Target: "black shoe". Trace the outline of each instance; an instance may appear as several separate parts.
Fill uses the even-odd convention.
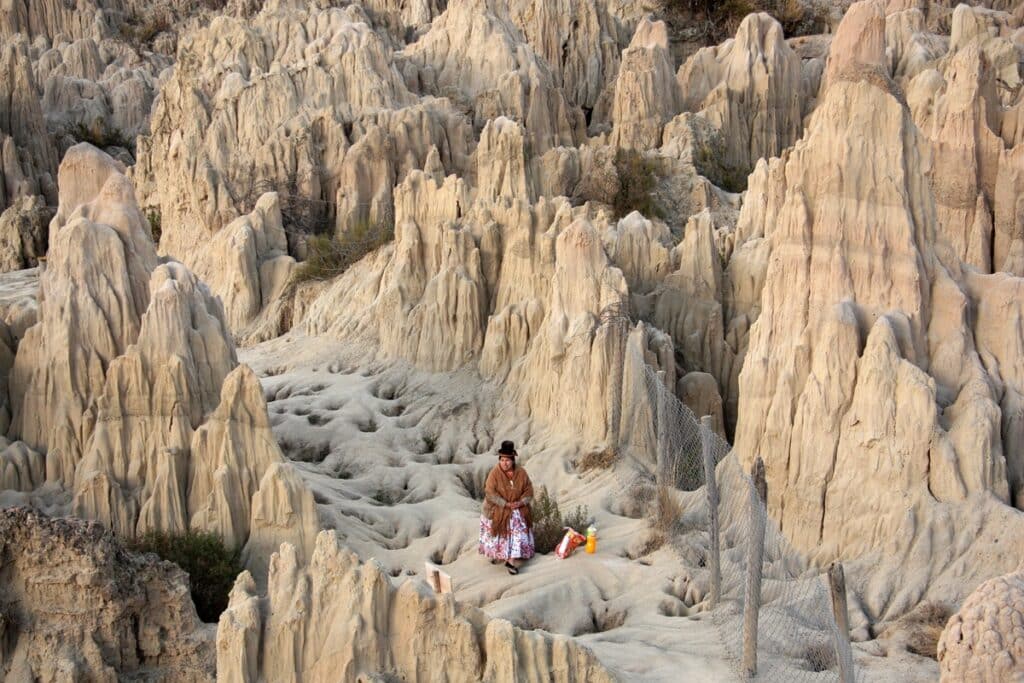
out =
[[[510,575],[516,575],[519,573],[519,569],[514,565],[509,562],[505,562],[505,566],[507,570]]]

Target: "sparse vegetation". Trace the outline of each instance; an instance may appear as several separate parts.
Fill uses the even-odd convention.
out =
[[[618,178],[618,190],[611,202],[617,218],[621,218],[635,210],[639,212],[647,218],[662,218],[664,212],[655,195],[656,186],[663,171],[658,158],[645,156],[641,151],[621,149],[616,154],[615,165]]]
[[[900,620],[902,627],[906,632],[906,646],[907,650],[920,656],[937,659],[937,644],[944,628],[953,613],[949,606],[941,603],[933,602],[923,602]]]
[[[663,485],[658,487],[650,508],[650,524],[655,535],[659,535],[665,538],[669,538],[673,535],[679,524],[683,513],[681,505],[672,488]]]
[[[744,192],[747,188],[748,177],[751,170],[732,166],[724,162],[724,146],[719,145],[714,147],[702,146],[697,149],[694,160],[696,170],[716,186],[729,192],[736,193]]]
[[[120,147],[126,149],[134,156],[135,152],[135,144],[133,140],[129,140],[121,131],[114,129],[90,127],[80,123],[75,126],[71,134],[74,139],[80,142],[87,142],[100,149],[105,149],[111,147]]]
[[[823,32],[829,25],[831,11],[828,0],[662,0],[662,8],[668,15],[683,13],[698,17],[704,22],[700,24],[707,44],[716,44],[733,35],[745,17],[752,13],[765,12],[774,17],[782,25],[786,38]]]
[[[181,534],[151,531],[136,539],[130,545],[132,550],[142,553],[154,553],[162,559],[175,563],[189,574],[191,595],[199,618],[206,623],[215,623],[228,604],[229,593],[237,576],[243,569],[240,550],[227,547],[219,535],[191,530]]]
[[[576,468],[580,473],[595,469],[608,469],[614,466],[618,459],[618,455],[612,448],[605,448],[604,450],[587,452],[577,463]]]
[[[343,273],[352,265],[374,250],[382,246],[394,238],[394,229],[390,224],[365,222],[346,231],[340,236],[314,235],[309,237],[306,243],[307,258],[295,271],[292,283],[298,283],[331,279]]]
[[[589,513],[586,506],[577,506],[568,516],[563,516],[558,504],[549,494],[546,487],[541,487],[535,498],[531,508],[535,546],[537,552],[543,554],[549,553],[554,550],[564,534],[564,527],[568,526],[583,533],[589,521]]]
[[[827,671],[835,667],[837,663],[833,642],[822,640],[809,643],[804,649],[803,658],[807,663],[810,670],[816,672],[820,672]]]
[[[145,12],[141,14],[129,17],[121,24],[120,29],[122,36],[127,42],[137,45],[149,44],[156,36],[170,29],[170,18],[163,12]]]
[[[159,244],[162,234],[162,219],[160,209],[156,207],[149,207],[144,210],[150,229],[150,233],[153,240],[154,244]]]

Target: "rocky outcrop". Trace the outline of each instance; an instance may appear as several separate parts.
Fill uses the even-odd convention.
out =
[[[748,173],[759,159],[777,156],[796,141],[802,131],[803,66],[800,59],[784,39],[781,25],[769,15],[762,13],[749,15],[740,25],[735,38],[719,46],[698,50],[679,70],[677,78],[684,110],[699,112],[719,128],[726,143],[722,165]]]
[[[959,612],[949,620],[939,641],[937,654],[940,665],[941,681],[949,683],[968,680],[989,683],[1020,680],[1024,675],[1024,646],[1019,635],[1024,616],[1024,575],[1018,572],[988,580],[977,588],[964,602]]]
[[[506,4],[487,0],[453,0],[422,38],[402,51],[406,81],[415,92],[447,97],[472,107],[477,128],[482,128],[487,120],[506,115],[523,123],[532,149],[538,154],[558,145],[574,146],[582,140],[584,121],[582,111],[570,105],[544,60],[538,57],[527,43],[523,42],[508,16]]]
[[[196,257],[195,273],[210,287],[212,293],[219,297],[224,306],[227,321],[231,329],[240,333],[254,320],[261,310],[279,297],[294,270],[295,259],[288,255],[288,242],[283,228],[279,199],[277,193],[268,193],[258,200],[252,212],[237,219],[213,236],[207,245]]]
[[[48,242],[48,223],[53,213],[45,204],[44,197],[37,195],[18,198],[13,204],[0,214],[0,273],[34,267],[39,264],[39,258],[45,255]]]
[[[929,146],[885,72],[884,17],[880,3],[861,2],[851,8],[835,36],[825,92],[804,136],[778,163],[756,172],[764,204],[746,209],[738,232],[768,238],[771,254],[739,384],[740,405],[735,448],[747,463],[759,454],[766,462],[770,511],[796,546],[823,556],[858,557],[885,548],[887,556],[913,557],[930,572],[923,577],[905,568],[899,595],[880,583],[867,589],[865,601],[875,613],[913,601],[946,567],[943,548],[954,547],[953,557],[975,557],[983,546],[974,537],[933,539],[947,519],[970,519],[979,508],[1009,519],[1007,534],[1021,533],[1020,515],[1004,506],[1011,499],[1007,473],[1019,454],[1009,450],[1001,435],[1002,421],[991,363],[985,363],[968,311],[971,304],[957,265],[943,258],[934,193],[925,176]],[[982,577],[1004,565],[1006,557],[983,570],[975,560],[963,559],[974,577]],[[764,221],[754,229],[746,221],[758,217]]]
[[[396,590],[384,570],[373,561],[361,565],[355,554],[341,547],[333,530],[319,534],[310,564],[304,567],[294,548],[285,543],[271,559],[267,597],[261,598],[249,573],[242,573],[234,585],[228,609],[222,614],[217,636],[217,680],[230,682],[283,681],[373,680],[386,676],[413,682],[438,680],[463,681],[614,681],[589,651],[571,639],[540,632],[521,631],[502,619],[490,619],[481,611],[432,593],[422,581],[405,581]]]
[[[639,24],[628,48],[624,52],[616,83],[612,111],[613,133],[610,141],[616,147],[644,150],[660,147],[662,142],[662,129],[679,110],[680,95],[674,77],[666,25],[662,21],[652,22],[645,19]]]
[[[223,16],[182,41],[179,63],[164,85],[153,112],[150,135],[138,139],[138,164],[132,171],[143,205],[159,211],[162,230],[160,250],[205,273],[204,254],[212,237],[240,217],[257,210],[257,199],[267,192],[278,192],[282,209],[281,227],[288,233],[342,231],[368,223],[393,223],[393,187],[411,171],[437,162],[448,171],[468,171],[473,136],[472,123],[446,99],[420,98],[407,90],[388,42],[375,33],[361,7],[321,8],[271,2],[250,20]],[[286,267],[285,260],[259,253],[257,260],[268,259],[269,281],[250,279],[225,300],[232,326],[252,318],[257,303],[265,307]],[[221,251],[237,239],[238,225],[232,225],[213,251]],[[302,254],[302,236],[289,241],[288,252]],[[210,278],[219,292],[229,291],[217,276]],[[232,285],[242,281],[231,274]]]
[[[111,681],[139,677],[154,681],[211,682],[215,679],[215,656],[213,634],[200,623],[189,595],[188,576],[177,567],[152,555],[140,556],[126,552],[110,533],[97,524],[67,519],[50,519],[24,508],[0,509],[0,600],[0,675],[6,680],[56,681],[82,679]]]
[[[267,537],[308,548],[319,524],[311,494],[295,480],[273,438],[259,382],[247,367],[238,365],[220,303],[188,269],[173,260],[159,265],[130,184],[118,163],[97,149],[84,144],[71,149],[61,166],[61,204],[50,227],[52,242],[47,268],[41,279],[40,322],[28,331],[16,357],[12,376],[13,434],[46,456],[46,481],[62,484],[73,492],[72,513],[100,521],[127,538],[151,529],[180,531],[191,528],[218,532],[231,547],[242,547],[257,528],[256,547],[265,546]],[[254,570],[264,564],[265,558],[254,550],[246,553]],[[260,211],[275,209],[271,196]]]
[[[57,153],[47,133],[38,94],[37,83],[30,60],[28,44],[22,37],[4,40],[0,52],[0,211],[5,210],[20,198],[42,195],[46,204],[56,204],[56,189]]]

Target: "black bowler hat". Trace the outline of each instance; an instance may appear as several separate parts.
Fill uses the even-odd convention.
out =
[[[506,440],[502,442],[500,447],[498,451],[498,457],[505,456],[514,458],[518,456],[513,441]]]

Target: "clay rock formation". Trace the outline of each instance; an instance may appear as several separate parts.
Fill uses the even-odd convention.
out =
[[[288,255],[287,238],[283,228],[279,198],[274,192],[260,197],[251,213],[240,217],[214,235],[203,250],[197,256],[194,271],[222,301],[230,330],[243,331],[265,307],[278,298],[287,284],[295,265],[295,259]]]
[[[294,548],[285,543],[271,559],[267,596],[260,597],[248,572],[239,576],[232,591],[228,609],[222,614],[217,635],[217,680],[230,682],[355,680],[397,677],[409,681],[613,681],[613,677],[586,649],[570,639],[541,632],[520,631],[505,620],[489,619],[479,610],[433,594],[422,581],[406,581],[396,589],[383,569],[373,561],[360,565],[356,556],[340,546],[334,531],[320,532],[310,563],[304,567]]]
[[[616,82],[612,114],[614,129],[611,142],[616,147],[645,150],[660,147],[662,128],[679,110],[679,93],[675,82],[666,26],[663,21],[652,22],[645,19],[638,26],[628,49],[624,53]]]
[[[719,46],[699,50],[680,68],[677,77],[684,110],[699,112],[719,128],[727,142],[722,164],[749,173],[758,159],[777,156],[796,141],[802,131],[803,104],[802,100],[804,71],[801,60],[784,39],[781,25],[768,14],[751,14],[739,25],[735,38]]]
[[[34,267],[39,264],[39,258],[45,255],[48,242],[48,223],[53,213],[45,204],[44,198],[39,195],[19,197],[13,204],[0,214],[0,273]]]
[[[442,178],[414,170],[396,190],[396,241],[339,277],[309,308],[302,329],[309,334],[328,334],[371,342],[389,357],[399,356],[432,371],[454,370],[468,364],[476,365],[485,377],[508,382],[522,390],[523,406],[532,413],[552,416],[595,435],[607,433],[608,372],[616,336],[601,320],[603,310],[628,306],[628,289],[623,272],[607,255],[602,236],[609,227],[606,214],[592,215],[587,207],[573,208],[565,199],[540,199],[535,205],[505,195],[501,184],[487,194],[482,191],[473,199],[462,178]],[[522,171],[522,128],[508,122],[492,122],[490,135],[506,137],[508,156],[490,159],[504,169],[479,169],[479,178],[503,179],[514,189]],[[623,248],[619,252],[622,261],[641,265],[646,248]],[[578,398],[568,405],[560,399],[567,391]]]
[[[284,216],[284,229],[335,227],[341,231],[363,220],[390,221],[391,188],[412,168],[423,168],[435,147],[446,169],[466,169],[471,148],[472,125],[445,100],[421,100],[406,89],[388,44],[370,28],[370,22],[358,6],[322,9],[271,3],[249,21],[222,16],[182,41],[179,60],[155,104],[151,121],[151,135],[139,139],[139,165],[132,171],[143,205],[159,209],[163,231],[160,249],[193,267],[212,234],[238,217],[252,211],[259,196],[270,190],[313,200],[309,225],[288,225],[294,217]]]
[[[922,590],[948,566],[928,536],[949,518],[969,518],[980,508],[1009,519],[1007,534],[1020,533],[1019,514],[1004,506],[1012,499],[1008,475],[1019,455],[1005,446],[993,363],[986,362],[966,311],[985,302],[970,300],[957,263],[947,267],[937,235],[941,229],[933,191],[926,178],[929,146],[888,77],[885,64],[884,15],[880,3],[864,2],[852,6],[835,36],[826,89],[803,138],[776,163],[761,166],[755,175],[764,200],[744,207],[737,233],[766,237],[771,253],[739,383],[740,406],[735,445],[744,462],[762,455],[767,469],[770,511],[795,545],[824,556],[857,557],[880,549],[928,565],[931,576],[907,576],[903,590]],[[878,584],[865,591],[870,613],[915,600]],[[943,540],[956,549],[954,555],[980,552],[976,538]],[[1004,565],[982,568],[966,559],[977,577]]]
[[[249,368],[238,364],[220,303],[188,269],[174,261],[159,264],[129,182],[118,163],[97,149],[84,144],[71,149],[61,166],[61,205],[50,227],[52,242],[47,268],[41,279],[40,322],[28,331],[16,357],[12,377],[12,434],[46,455],[45,480],[62,484],[73,492],[72,512],[102,522],[126,538],[153,529],[180,531],[190,528],[217,531],[230,546],[241,547],[257,529],[257,546],[270,538],[290,541],[308,549],[318,524],[311,494],[295,480],[273,438],[259,382]],[[266,559],[254,551],[248,554],[255,569]],[[273,196],[260,209],[273,212]]]
[[[118,147],[130,156],[136,136],[148,131],[149,115],[158,89],[160,73],[171,65],[171,60],[165,56],[142,50],[119,40],[96,41],[89,37],[70,42],[60,39],[49,46],[43,41],[34,51],[33,62],[48,130],[63,150],[67,148],[69,140],[87,140],[105,147]]]
[[[576,145],[581,141],[584,118],[581,110],[571,107],[562,90],[558,88],[546,62],[535,54],[529,44],[521,40],[503,4],[490,0],[453,0],[424,36],[402,52],[406,82],[417,92],[447,97],[471,106],[478,128],[487,120],[504,115],[524,123],[532,147],[539,155],[551,147]]]
[[[36,78],[33,72],[27,41],[18,37],[13,39],[5,39],[0,50],[0,211],[5,210],[20,198],[42,195],[46,203],[52,205],[56,203],[56,188],[57,154],[47,133],[39,100]]]
[[[1002,271],[1024,274],[1024,238],[1019,229],[1021,210],[1017,204],[1024,161],[1017,134],[1019,106],[1004,107],[1001,98],[1008,89],[1020,89],[1007,81],[1017,82],[1017,47],[1008,37],[1000,37],[990,23],[994,13],[961,5],[954,13],[954,25],[948,53],[924,67],[907,86],[907,98],[919,128],[931,139],[934,160],[930,170],[939,218],[939,246],[952,251],[952,257],[942,256],[947,263],[956,258],[983,272]],[[1010,76],[1000,54],[1008,50],[1014,55]]]
[[[959,612],[949,620],[939,641],[937,655],[940,663],[941,681],[947,682],[972,680],[981,683],[1024,680],[1024,641],[1020,635],[1024,621],[1024,575],[1018,572],[991,579],[980,585],[964,602]]]
[[[0,590],[0,675],[6,680],[118,680],[140,676],[153,681],[212,682],[216,676],[213,634],[200,623],[190,597],[187,575],[174,565],[150,555],[140,556],[126,552],[110,533],[97,524],[78,520],[46,518],[25,508],[0,508],[0,572],[5,578]]]

